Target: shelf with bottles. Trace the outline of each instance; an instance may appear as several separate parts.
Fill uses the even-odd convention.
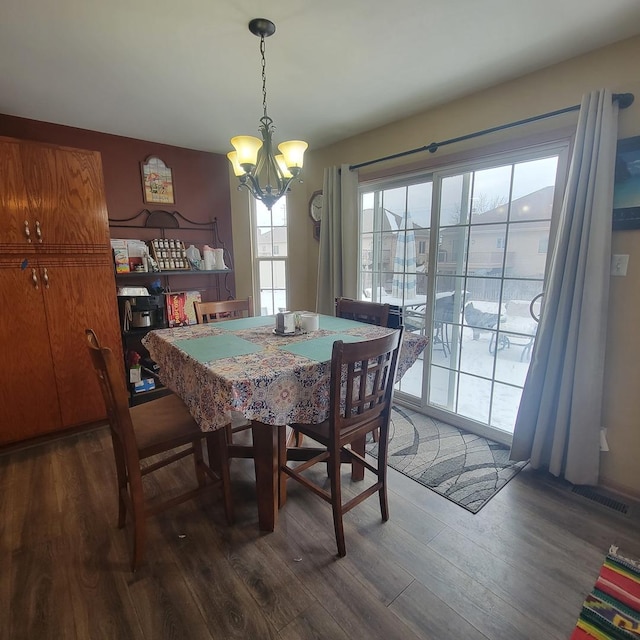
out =
[[[200,270],[196,269],[186,270],[181,270],[143,271],[137,271],[126,273],[116,273],[116,280],[118,281],[122,280],[139,279],[143,278],[148,280],[153,277],[172,276],[222,275],[231,273],[232,269],[214,270]]]
[[[218,220],[214,217],[210,222],[198,222],[188,219],[177,211],[153,210],[144,209],[130,218],[116,220],[109,219],[110,229],[123,229],[123,234],[128,236],[136,229],[145,230],[139,234],[146,237],[141,243],[151,243],[149,255],[157,268],[160,266],[157,260],[168,260],[164,253],[168,251],[169,261],[171,257],[171,242],[174,242],[174,251],[178,251],[178,245],[181,252],[189,256],[184,238],[179,236],[198,237],[195,241],[207,250],[211,244],[219,259],[217,264],[225,265],[225,269],[196,269],[190,260],[188,265],[177,268],[168,267],[156,269],[139,270],[120,272],[116,269],[116,282],[124,282],[160,279],[162,283],[168,284],[171,277],[209,276],[215,278],[217,299],[233,298],[229,277],[233,272],[232,256],[218,234]],[[202,236],[202,232],[208,232],[208,238]],[[162,257],[155,250],[162,251]],[[202,266],[203,261],[196,266]],[[154,237],[147,237],[152,233]],[[167,241],[167,247],[163,246]]]

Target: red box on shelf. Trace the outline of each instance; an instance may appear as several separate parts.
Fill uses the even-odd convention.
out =
[[[201,302],[201,292],[197,291],[187,291],[185,292],[178,292],[165,294],[168,327],[171,327],[192,325],[197,323],[195,311],[194,302]]]

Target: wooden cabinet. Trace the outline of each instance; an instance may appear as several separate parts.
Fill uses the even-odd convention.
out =
[[[20,146],[17,141],[0,139],[0,253],[4,253],[12,249],[27,248],[30,233],[29,226],[29,213],[23,175]]]
[[[108,221],[100,157],[96,152],[43,145],[36,143],[7,139],[0,141],[0,202],[2,209],[0,224],[0,251],[13,253],[28,250],[41,250],[64,253],[91,253],[104,251],[109,238]]]
[[[0,443],[12,442],[60,429],[62,424],[60,413],[52,356],[50,350],[46,316],[44,310],[41,289],[37,288],[33,279],[40,280],[40,273],[35,265],[22,268],[19,257],[7,258],[3,256],[0,260],[0,295],[4,308],[0,325],[0,343],[3,365],[0,369],[0,405],[3,415],[0,421]]]
[[[0,368],[0,404],[3,414],[0,423],[0,445],[20,441],[64,429],[105,419],[102,397],[89,359],[84,331],[88,326],[95,330],[102,343],[117,352],[121,349],[115,287],[100,157],[99,153],[0,138],[0,298],[3,302],[0,342],[5,367]]]

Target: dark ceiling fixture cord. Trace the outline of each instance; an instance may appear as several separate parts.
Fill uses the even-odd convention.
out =
[[[354,170],[381,162],[406,156],[421,152],[428,151],[433,154],[441,147],[492,133],[525,124],[579,110],[581,105],[574,105],[565,108],[513,122],[439,142],[433,142],[428,145],[402,152],[390,155],[354,165],[350,165],[349,169]],[[634,94],[630,93],[622,93],[618,94],[613,94],[613,101],[617,100],[620,109],[624,109],[630,106],[634,101]]]

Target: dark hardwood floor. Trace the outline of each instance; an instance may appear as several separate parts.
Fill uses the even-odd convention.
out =
[[[377,498],[371,498],[344,517],[348,556],[338,560],[329,505],[290,482],[289,498],[274,534],[258,533],[251,461],[233,460],[232,474],[237,524],[228,528],[217,496],[184,504],[149,521],[146,563],[135,575],[129,569],[128,532],[116,529],[115,475],[108,430],[103,429],[0,455],[0,638],[23,639],[254,639],[361,639],[565,640],[570,635],[585,595],[590,591],[609,546],[614,542],[626,554],[640,557],[638,517],[621,515],[569,492],[562,484],[525,469],[475,516],[390,469],[390,522],[381,524]],[[183,461],[147,485],[150,491],[191,479],[190,461]]]

